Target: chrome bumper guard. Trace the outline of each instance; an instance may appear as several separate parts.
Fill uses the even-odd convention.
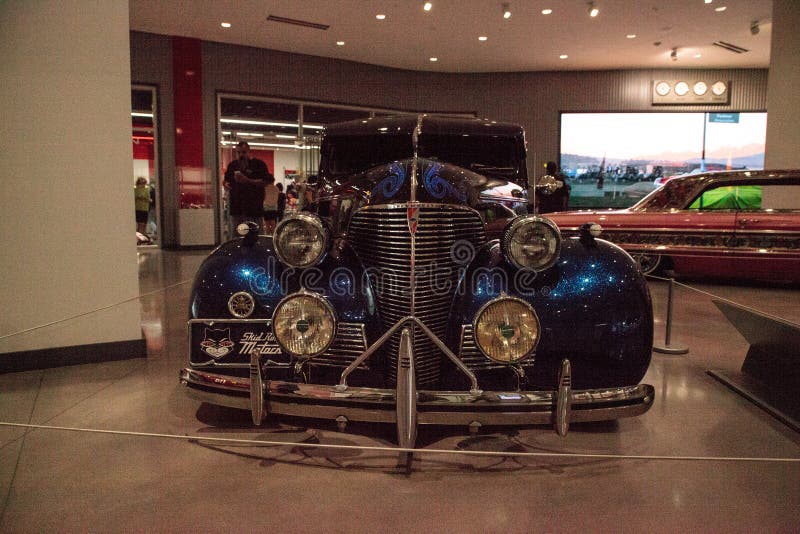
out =
[[[571,390],[571,361],[562,360],[557,390],[546,391],[480,391],[475,375],[419,320],[411,316],[399,321],[344,371],[338,385],[307,384],[269,379],[260,354],[251,354],[250,378],[237,378],[189,368],[180,371],[180,380],[195,399],[214,404],[250,410],[255,424],[260,425],[268,413],[335,420],[341,429],[350,421],[396,423],[399,446],[413,448],[416,438],[417,425],[421,424],[469,426],[473,430],[485,425],[518,425],[553,424],[558,435],[566,435],[571,422],[603,421],[644,414],[652,405],[655,393],[653,386],[645,384],[624,387],[584,390]],[[409,323],[420,327],[471,380],[471,391],[416,391],[413,350]],[[397,385],[395,389],[351,387],[346,384],[347,376],[400,328],[403,328],[399,350]]]

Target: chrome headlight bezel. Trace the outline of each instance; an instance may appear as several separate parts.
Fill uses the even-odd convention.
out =
[[[298,359],[310,359],[324,353],[330,346],[335,338],[338,325],[337,317],[334,309],[324,296],[302,289],[299,291],[288,295],[281,300],[275,308],[271,321],[273,334],[277,342],[283,351]],[[321,305],[321,309],[325,311],[329,316],[331,322],[331,326],[328,339],[315,350],[310,352],[302,353],[291,349],[283,333],[278,330],[281,319],[280,314],[284,309],[286,305],[300,298],[310,299]]]
[[[249,293],[245,291],[239,291],[230,296],[227,303],[228,309],[232,316],[238,319],[244,319],[249,317],[255,311],[255,301],[253,296]]]
[[[501,243],[504,256],[512,265],[520,269],[529,269],[540,272],[550,268],[556,263],[560,254],[562,237],[557,225],[550,219],[536,215],[522,215],[512,220],[504,229]],[[527,232],[527,236],[530,240],[530,233],[537,230],[545,234],[547,250],[543,258],[535,262],[529,261],[520,254],[520,247],[527,245],[519,243],[519,239],[526,236],[520,232]],[[527,246],[536,246],[542,244],[528,243]]]
[[[324,258],[329,250],[330,240],[330,233],[324,223],[318,216],[308,213],[295,213],[281,220],[276,227],[273,236],[273,244],[275,252],[281,262],[291,267],[298,268],[305,268],[314,266],[320,263]],[[312,258],[304,262],[297,261],[292,252],[286,249],[286,245],[282,243],[282,234],[298,223],[306,226],[309,232],[316,233],[320,247],[319,252]]]
[[[534,354],[541,338],[541,324],[537,314],[533,306],[529,303],[520,298],[508,296],[504,294],[484,304],[478,311],[475,316],[472,324],[474,341],[475,345],[485,357],[494,362],[509,365],[517,364],[528,359]],[[479,325],[486,312],[492,307],[510,302],[528,309],[535,325],[535,336],[528,349],[516,358],[507,360],[499,359],[489,354],[480,341],[480,332]]]

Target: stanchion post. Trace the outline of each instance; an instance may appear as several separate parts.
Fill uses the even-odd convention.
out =
[[[671,328],[673,304],[674,278],[670,276],[668,286],[667,307],[667,311],[665,323],[665,341],[663,345],[653,344],[653,351],[660,353],[676,355],[689,353],[689,348],[682,346],[671,346]]]

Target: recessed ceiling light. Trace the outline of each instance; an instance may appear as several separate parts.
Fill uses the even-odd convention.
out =
[[[548,9],[544,9],[540,12],[544,15],[548,15],[552,13],[552,9],[546,8]]]
[[[430,56],[429,61],[433,62],[437,62],[438,60],[438,58],[436,57],[431,57]]]
[[[708,4],[712,3],[713,0],[704,0],[705,5],[706,4]]]
[[[343,46],[345,45],[345,41],[338,41],[335,43],[339,46]]]
[[[430,2],[426,2],[423,7],[424,11],[429,12],[427,11],[431,11],[432,7],[432,3]]]
[[[224,28],[229,28],[231,27],[231,23],[227,22],[222,22],[221,25]]]
[[[697,54],[694,54],[694,58],[700,58],[703,56],[699,53],[695,53]]]
[[[627,33],[626,38],[631,39],[633,39],[637,37],[637,35],[635,34],[628,34]]]
[[[598,16],[599,12],[599,8],[597,8],[595,4],[592,0],[588,5],[588,10],[590,17],[594,18]]]
[[[722,12],[726,10],[728,8],[725,6],[720,6],[714,9],[716,10],[714,11],[718,12]]]
[[[386,17],[386,15],[384,14],[377,14],[376,17],[376,19],[380,20],[384,20]]]
[[[565,54],[563,54],[558,57],[561,59],[567,59],[569,56]]]
[[[479,36],[478,39],[480,41],[487,41],[488,39],[488,37],[486,36]]]
[[[503,3],[502,6],[503,18],[508,20],[511,16],[510,5],[507,3]]]

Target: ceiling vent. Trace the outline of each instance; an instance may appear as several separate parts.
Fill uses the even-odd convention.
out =
[[[328,25],[311,22],[302,20],[294,19],[272,15],[267,16],[267,21],[269,21],[287,24],[322,30],[328,30],[330,26]]]
[[[718,41],[713,43],[713,45],[720,47],[734,53],[740,54],[744,53],[749,52],[749,50],[739,46],[729,43],[722,41]]]

